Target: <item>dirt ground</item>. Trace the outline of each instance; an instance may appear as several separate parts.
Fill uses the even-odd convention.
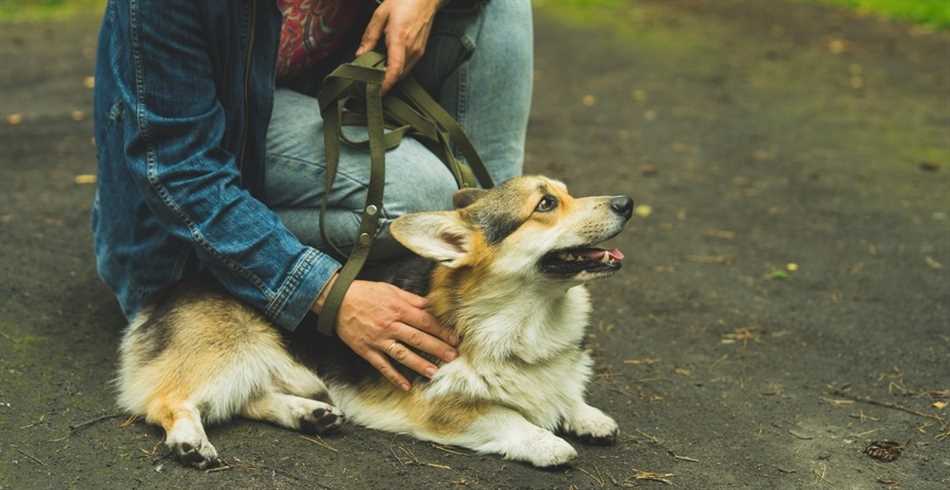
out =
[[[95,275],[88,221],[94,187],[74,179],[96,171],[85,76],[91,75],[97,25],[94,20],[35,26],[2,26],[0,39],[0,114],[23,113],[19,125],[0,124],[0,488],[448,488],[605,488],[628,486],[704,489],[735,488],[940,489],[950,487],[950,408],[938,408],[950,398],[950,100],[950,35],[784,0],[643,0],[578,21],[563,4],[549,1],[537,11],[536,100],[531,121],[527,170],[563,178],[575,194],[627,192],[642,206],[627,232],[616,241],[628,257],[625,270],[594,287],[593,348],[598,365],[589,398],[619,421],[623,433],[616,447],[582,447],[572,466],[548,471],[351,426],[320,444],[266,424],[239,421],[209,430],[211,439],[232,467],[223,471],[199,473],[160,456],[161,431],[117,417],[95,420],[117,412],[109,384],[123,320],[110,294]],[[894,440],[905,447],[896,462],[880,463],[861,452],[875,440]]]

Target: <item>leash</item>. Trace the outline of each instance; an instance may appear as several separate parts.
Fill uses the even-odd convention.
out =
[[[405,77],[384,97],[381,93],[381,86],[385,73],[385,57],[371,50],[350,63],[341,65],[326,77],[318,96],[323,121],[326,159],[326,184],[320,212],[320,231],[322,239],[341,256],[346,256],[326,235],[324,222],[330,193],[336,176],[341,145],[369,150],[371,170],[370,179],[356,242],[328,295],[318,319],[317,331],[330,336],[335,330],[339,309],[346,292],[365,264],[379,228],[379,215],[383,207],[386,151],[397,148],[405,136],[413,136],[437,156],[451,172],[460,188],[480,186],[484,188],[493,187],[493,181],[478,154],[459,124],[411,77]],[[368,139],[361,141],[350,140],[343,132],[343,126],[362,126],[368,129]],[[453,150],[454,146],[465,160],[458,159]]]

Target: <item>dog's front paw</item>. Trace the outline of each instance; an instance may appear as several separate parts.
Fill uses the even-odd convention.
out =
[[[547,436],[536,439],[528,443],[524,449],[525,458],[533,465],[539,467],[552,467],[565,464],[574,459],[577,455],[576,450],[566,441],[552,434],[548,434]]]
[[[618,424],[611,418],[598,409],[587,405],[576,413],[566,428],[568,431],[573,434],[582,442],[594,445],[612,445],[616,443],[619,432]]]
[[[220,459],[214,446],[206,440],[197,440],[193,441],[166,441],[166,447],[182,464],[201,469],[216,467],[220,464]]]
[[[314,434],[323,434],[333,432],[341,427],[345,419],[341,410],[334,406],[321,402],[314,402],[318,406],[301,416],[299,422],[299,427],[302,432]]]

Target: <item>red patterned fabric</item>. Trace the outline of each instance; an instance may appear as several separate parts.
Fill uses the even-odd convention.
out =
[[[291,77],[327,58],[329,54],[338,49],[357,20],[366,0],[277,0],[277,5],[283,16],[283,20],[277,60],[277,75],[279,79]]]

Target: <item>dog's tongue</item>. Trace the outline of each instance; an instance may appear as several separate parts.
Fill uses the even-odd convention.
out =
[[[592,248],[581,251],[578,255],[580,255],[592,261],[599,261],[603,260],[605,255],[609,255],[612,260],[618,261],[622,261],[624,257],[623,253],[619,249],[615,248],[609,250]]]

